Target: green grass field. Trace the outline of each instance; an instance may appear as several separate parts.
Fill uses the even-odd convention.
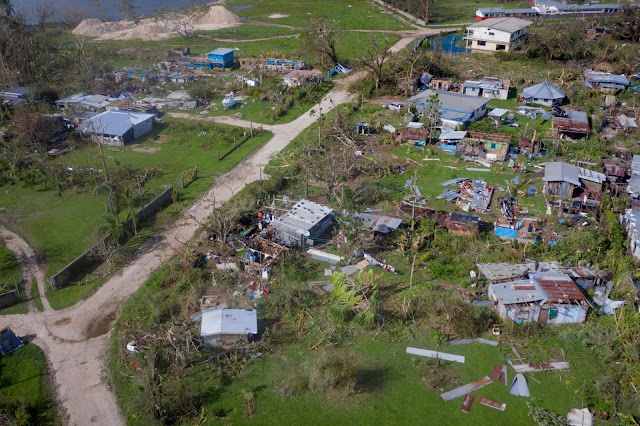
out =
[[[386,29],[393,30],[410,28],[405,24],[396,19],[395,15],[383,13],[381,9],[363,0],[267,0],[230,0],[226,2],[228,9],[241,17],[259,21],[298,27],[306,26],[309,18],[327,17],[338,29],[373,29],[382,30]],[[289,15],[281,18],[269,18],[273,14]]]
[[[183,203],[189,203],[211,186],[215,176],[228,170],[269,139],[271,135],[266,133],[250,140],[223,161],[217,162],[216,151],[222,156],[233,146],[233,135],[241,142],[244,130],[230,127],[197,122],[182,122],[168,118],[166,127],[157,131],[164,143],[153,142],[150,137],[123,148],[104,147],[109,169],[113,172],[127,164],[138,170],[160,168],[159,176],[149,181],[146,187],[149,195],[159,194],[165,185],[172,185],[187,168],[198,167],[199,178],[181,192]],[[0,201],[0,207],[4,208],[3,215],[31,236],[44,250],[47,260],[47,274],[52,275],[88,248],[94,233],[101,222],[104,214],[104,197],[93,195],[91,191],[78,194],[73,189],[65,190],[60,198],[55,190],[46,190],[40,187],[30,188],[15,186],[2,187],[3,196]],[[76,168],[92,167],[101,168],[97,146],[91,145],[86,148],[74,151],[58,160],[68,166]]]
[[[6,356],[0,357],[0,400],[2,404],[0,411],[14,412],[17,407],[24,407],[24,412],[28,417],[22,419],[24,423],[18,424],[59,424],[53,398],[48,386],[47,377],[47,361],[42,350],[31,342],[24,347]]]
[[[289,28],[278,27],[266,25],[242,24],[240,26],[208,31],[197,31],[197,34],[208,37],[224,39],[233,39],[240,40],[264,38],[269,37],[299,34],[300,30]]]

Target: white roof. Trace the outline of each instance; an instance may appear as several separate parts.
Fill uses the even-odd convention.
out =
[[[257,334],[257,310],[229,309],[213,309],[203,311],[202,315],[201,332],[201,336],[206,337],[221,334]]]
[[[508,109],[496,108],[492,110],[491,110],[488,115],[494,117],[501,117],[508,113]]]
[[[512,33],[527,27],[533,23],[533,22],[517,18],[490,18],[473,24],[468,26],[467,28],[488,28],[507,32]]]
[[[514,304],[537,302],[545,300],[545,296],[528,278],[527,280],[523,280],[505,283],[493,284],[489,285],[489,293],[494,295],[495,299],[505,305]]]
[[[332,213],[333,209],[323,205],[304,199],[302,199],[292,207],[293,208],[284,215],[280,217],[273,222],[273,226],[277,228],[289,228],[299,233],[303,234],[307,232],[326,217]]]
[[[449,129],[445,130],[443,130],[439,137],[439,140],[460,140],[464,138],[467,134],[467,131],[456,131]]]

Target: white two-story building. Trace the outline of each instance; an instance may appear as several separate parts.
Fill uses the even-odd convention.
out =
[[[524,41],[526,37],[526,28],[533,22],[517,18],[490,18],[468,26],[467,29],[467,35],[465,38],[468,48],[478,51],[510,51],[518,49]]]

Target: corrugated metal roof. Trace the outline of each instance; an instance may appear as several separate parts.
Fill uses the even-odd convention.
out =
[[[407,103],[425,107],[429,107],[429,98],[434,95],[438,95],[439,111],[442,119],[446,119],[463,122],[469,120],[474,112],[480,109],[488,103],[490,99],[486,99],[479,97],[462,95],[448,92],[436,91],[428,89],[408,99]]]
[[[304,199],[302,199],[291,208],[285,215],[281,216],[274,221],[273,224],[276,228],[288,228],[299,233],[303,233],[309,230],[333,212],[333,209],[323,205]]]
[[[586,70],[584,74],[585,74],[585,79],[587,83],[593,86],[598,85],[602,86],[604,82],[605,83],[627,87],[629,86],[629,82],[625,75],[621,74],[619,75],[608,72],[598,72],[590,70]]]
[[[498,302],[506,305],[523,303],[540,302],[544,300],[545,296],[539,289],[532,285],[528,279],[517,281],[504,283],[492,284],[489,287],[489,294]]]
[[[511,33],[520,30],[529,26],[533,24],[533,22],[517,18],[512,18],[490,18],[473,24],[468,26],[467,28],[488,28]]]
[[[546,80],[543,82],[538,84],[524,89],[521,95],[521,97],[528,99],[551,100],[560,100],[565,98],[565,93],[552,84]]]
[[[154,117],[153,114],[140,113],[127,111],[109,110],[84,121],[77,129],[82,131],[113,136],[122,136],[134,126]]]
[[[530,274],[531,278],[541,292],[545,295],[547,300],[551,303],[558,303],[562,304],[574,302],[586,302],[587,299],[570,277],[567,274],[554,272],[539,272]]]
[[[590,132],[590,128],[586,112],[574,110],[565,110],[569,117],[560,117],[554,116],[552,120],[552,127],[557,130],[566,132],[583,134],[587,134]]]
[[[210,336],[220,334],[257,334],[257,310],[232,309],[217,309],[213,310],[207,310],[202,313],[201,336]]]
[[[515,264],[503,263],[481,263],[477,264],[479,271],[490,281],[502,280],[521,277],[525,271],[535,271],[535,262],[530,262],[526,263]],[[538,267],[538,271],[558,271],[562,268],[557,262],[553,261],[551,262],[539,262]]]
[[[402,223],[402,219],[386,216],[380,216],[368,213],[357,213],[352,216],[362,219],[364,227],[371,228],[375,232],[387,233],[396,230]]]
[[[545,171],[544,182],[567,182],[577,186],[581,186],[579,179],[579,169],[578,167],[565,162],[550,162],[545,164]]]

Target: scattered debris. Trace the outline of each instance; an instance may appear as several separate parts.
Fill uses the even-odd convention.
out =
[[[490,376],[486,376],[478,380],[465,385],[459,387],[447,392],[441,394],[440,396],[444,401],[448,401],[467,394],[472,392],[485,386],[492,383]]]
[[[466,395],[460,408],[460,410],[466,413],[469,413],[470,411],[475,398],[475,395],[474,395],[470,393]]]
[[[135,341],[130,341],[132,342],[127,343],[126,348],[128,351],[136,353],[139,352],[137,345]]]
[[[511,365],[515,372],[522,373],[530,373],[549,370],[562,370],[570,368],[569,362],[561,362],[534,363],[527,364]]]
[[[475,338],[473,339],[468,339],[449,341],[448,344],[451,345],[460,345],[469,344],[473,342],[476,342],[486,344],[493,346],[497,346],[500,344],[497,342],[482,338]]]
[[[506,410],[506,404],[502,403],[486,398],[480,395],[477,399],[480,404],[502,411]]]
[[[499,364],[495,364],[490,374],[490,378],[494,381],[498,381],[504,384],[505,385],[507,385],[507,367],[503,365]]]
[[[520,396],[529,397],[530,395],[528,384],[526,379],[524,375],[519,372],[515,377],[512,383],[510,388],[509,393],[513,395]]]
[[[594,423],[594,417],[592,413],[586,408],[580,409],[572,408],[567,415],[567,422],[569,426],[592,426]]]
[[[445,353],[434,351],[422,349],[411,347],[407,347],[406,353],[414,355],[422,356],[426,357],[439,359],[461,363],[465,363],[465,358],[464,356]]]
[[[318,250],[314,249],[310,249],[306,252],[311,256],[312,259],[329,263],[336,264],[345,258],[341,257],[343,256],[336,255]]]

